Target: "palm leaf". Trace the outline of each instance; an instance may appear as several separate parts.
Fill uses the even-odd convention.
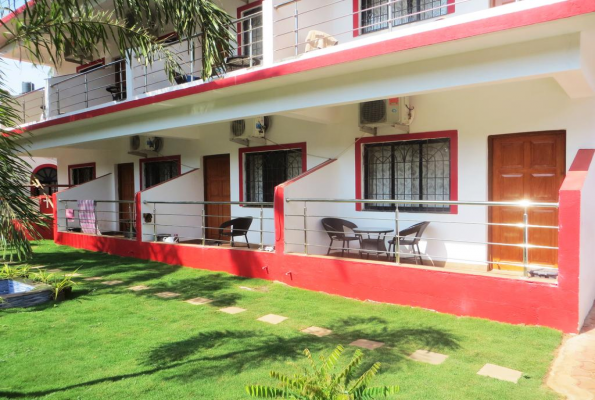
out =
[[[289,398],[285,390],[268,386],[256,385],[250,385],[246,387],[246,391],[251,397],[268,398]]]
[[[352,387],[348,392],[353,393],[357,389],[365,389],[374,377],[378,372],[381,366],[380,362],[376,362],[365,372],[358,378]]]
[[[344,350],[344,348],[342,345],[338,345],[328,357],[325,362],[323,366],[323,371],[328,372],[332,371],[336,365],[340,357]]]

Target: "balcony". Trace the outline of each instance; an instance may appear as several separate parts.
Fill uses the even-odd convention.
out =
[[[228,12],[240,15],[229,28],[237,38],[232,51],[206,82],[239,75],[255,70],[384,41],[393,38],[411,35],[449,25],[461,24],[488,17],[539,6],[539,2],[516,2],[491,9],[487,0],[436,0],[421,3],[408,0],[362,0],[357,6],[350,0],[327,0],[323,3],[312,0],[292,0],[274,4],[269,0],[253,3]],[[205,83],[202,77],[201,45],[197,37],[172,41],[170,49],[178,56],[183,71],[171,82],[166,75],[163,61],[159,60],[147,67],[136,59],[107,61],[100,60],[78,73],[58,76],[48,79],[45,88],[18,97],[25,124],[29,124],[134,100]]]

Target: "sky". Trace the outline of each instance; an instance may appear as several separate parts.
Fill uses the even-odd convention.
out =
[[[49,72],[49,68],[45,67],[35,67],[29,63],[12,60],[2,57],[1,57],[4,61],[4,63],[0,63],[0,68],[5,75],[5,79],[9,90],[14,94],[20,94],[22,90],[22,82],[33,82],[36,89],[45,86],[45,80],[48,76]],[[0,0],[0,7],[4,7],[0,11],[0,18],[6,14],[6,8],[11,9],[15,9],[24,4],[24,0]]]
[[[45,79],[48,77],[50,69],[42,66],[36,67],[30,63],[17,61],[3,58],[4,62],[0,64],[0,69],[4,72],[6,83],[12,94],[21,94],[21,82],[33,82],[36,90],[37,89],[45,86]]]

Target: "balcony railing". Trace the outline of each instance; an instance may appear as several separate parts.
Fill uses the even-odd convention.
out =
[[[532,209],[547,210],[556,222],[558,203],[457,201],[403,200],[371,200],[287,198],[293,208],[286,207],[285,222],[286,240],[285,244],[291,251],[306,254],[329,254],[334,251],[358,253],[362,256],[384,257],[397,263],[409,258],[425,260],[488,266],[522,271],[525,276],[557,277],[557,243],[558,225],[532,224],[530,218]],[[423,207],[448,206],[482,208],[489,213],[495,209],[506,209],[518,219],[505,222],[484,222],[480,219],[465,217],[464,212],[447,217],[427,219],[428,213],[420,217],[399,210],[399,206],[409,206],[413,204]],[[455,244],[459,247],[455,256],[420,252],[418,244],[422,241],[428,243]],[[351,209],[340,206],[367,203],[395,206],[393,213],[363,212],[353,213]],[[408,229],[413,225],[425,222],[430,226],[437,225],[449,226],[446,233],[417,236]],[[336,231],[321,222],[328,217],[350,222]],[[351,237],[360,246],[353,248],[343,236]],[[483,254],[483,258],[466,258],[459,255],[470,253],[477,255]],[[381,226],[372,228],[356,227],[363,223],[373,223]],[[328,245],[331,235],[341,245]],[[534,218],[543,220],[543,215],[535,214]],[[501,249],[513,249],[503,253]],[[390,244],[387,248],[386,241]]]
[[[224,64],[215,68],[208,81],[245,68],[267,66],[326,48],[343,45],[377,33],[406,28],[410,23],[425,23],[449,17],[452,12],[456,15],[486,10],[489,5],[483,0],[456,0],[450,4],[447,0],[434,0],[427,2],[406,0],[364,1],[358,2],[359,8],[354,8],[354,2],[350,0],[290,0],[278,2],[268,1],[262,3],[262,9],[244,17],[233,21],[229,28],[237,39],[230,54],[226,54]],[[164,60],[157,60],[150,66],[145,66],[142,60],[117,60],[81,73],[51,78],[48,83],[45,94],[40,90],[22,96],[23,115],[27,123],[116,102],[126,101],[161,90],[171,89],[177,85],[205,83],[202,77],[202,51],[198,34],[192,38],[173,41],[170,45],[182,68],[182,72],[178,74],[172,83],[165,72]]]
[[[151,213],[143,213],[143,241],[163,242],[193,244],[204,246],[213,246],[228,245],[233,246],[237,243],[242,243],[246,240],[251,244],[257,244],[260,251],[268,247],[265,240],[266,235],[275,235],[273,217],[265,216],[265,209],[272,207],[274,203],[264,202],[239,202],[185,201],[156,201],[144,200],[143,204],[149,206]],[[241,214],[233,213],[232,206],[251,207]],[[257,215],[246,215],[254,212],[253,206],[257,208]],[[254,242],[254,237],[258,237],[258,241]],[[225,212],[226,208],[232,212]]]
[[[44,88],[39,88],[41,89],[34,90],[15,97],[15,100],[19,103],[20,107],[17,111],[21,112],[21,118],[24,123],[39,122],[44,118],[45,106],[45,92]]]
[[[132,239],[136,237],[136,227],[135,223],[136,219],[135,202],[131,200],[81,200],[59,199],[57,213],[58,218],[57,227],[59,232],[78,232],[82,233],[106,236],[115,236],[128,239]],[[87,202],[86,206],[83,202]]]

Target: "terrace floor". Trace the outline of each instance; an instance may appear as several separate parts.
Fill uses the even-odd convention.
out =
[[[508,325],[480,319],[453,316],[422,309],[359,301],[293,288],[277,283],[61,247],[46,241],[36,244],[34,264],[68,273],[78,269],[81,285],[75,288],[72,300],[28,309],[13,309],[0,311],[0,370],[0,398],[115,398],[246,399],[245,384],[273,384],[268,374],[271,369],[290,374],[305,362],[301,351],[307,347],[314,353],[329,353],[338,343],[347,346],[345,362],[358,345],[364,347],[366,365],[379,360],[383,366],[374,384],[401,385],[401,393],[394,398],[414,399],[558,399],[558,395],[544,385],[544,379],[562,337],[561,333],[547,328]]]

